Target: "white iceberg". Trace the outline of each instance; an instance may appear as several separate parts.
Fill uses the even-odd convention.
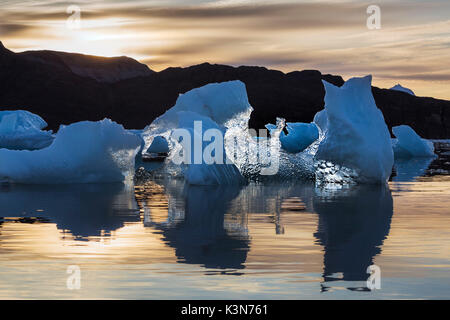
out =
[[[250,114],[253,110],[248,101],[245,84],[240,81],[229,81],[220,83],[211,83],[179,95],[175,105],[159,117],[154,120],[150,125],[145,128],[142,134],[148,148],[152,140],[156,133],[161,133],[162,136],[169,131],[177,127],[178,121],[177,113],[183,111],[195,112],[200,115],[210,118],[217,124],[228,128],[239,124],[247,127]]]
[[[61,127],[56,135],[54,142],[46,149],[31,151],[23,150],[23,151],[0,149],[0,181],[6,181],[14,183],[42,184],[75,183],[120,182],[131,178],[134,173],[134,162],[136,154],[140,146],[140,140],[136,135],[126,131],[122,126],[108,119],[97,122],[84,121]]]
[[[27,111],[21,110],[17,110],[13,111],[0,111],[0,148],[15,150],[35,150],[47,147],[52,143],[54,138],[51,131],[47,131],[41,130],[47,127],[47,123],[39,116]]]
[[[415,96],[414,92],[410,89],[402,86],[399,84],[396,85],[389,89],[392,90],[399,91],[407,93],[411,95]]]
[[[317,148],[318,141],[314,142],[303,151],[298,153],[285,152],[281,149],[280,134],[285,125],[284,119],[277,119],[277,124],[272,126],[269,138],[266,131],[257,133],[247,126],[253,109],[249,104],[245,86],[241,81],[231,81],[227,82],[210,84],[193,90],[179,96],[175,106],[147,126],[142,135],[147,146],[151,145],[154,136],[163,136],[168,141],[170,152],[160,173],[175,177],[182,177],[192,184],[233,184],[246,182],[248,179],[260,181],[295,179],[310,179],[314,177],[313,157]],[[195,150],[194,145],[188,146],[182,146],[172,135],[178,129],[192,130],[194,121],[202,121],[204,131],[210,129],[220,130],[224,138],[225,149],[223,155],[226,163],[216,163],[210,164],[193,162],[185,165],[173,160],[185,148],[191,156]],[[200,143],[200,150],[209,150],[211,139]],[[198,138],[201,134],[193,134]]]
[[[249,104],[244,82],[238,81],[230,81],[221,83],[212,83],[180,95],[175,105],[145,128],[142,134],[146,145],[150,147],[154,140],[158,136],[162,137],[167,141],[170,152],[166,167],[166,171],[174,175],[181,173],[189,184],[204,185],[241,183],[245,181],[237,167],[227,157],[222,143],[221,151],[215,148],[215,152],[223,153],[222,159],[213,163],[205,163],[203,156],[204,151],[209,149],[213,141],[205,144],[203,133],[209,129],[219,130],[222,141],[228,129],[237,127],[241,128],[248,127],[248,121],[252,108]],[[182,143],[174,138],[174,134],[183,130],[189,132],[192,141]],[[186,155],[186,161],[180,163],[174,159],[178,158],[180,153]],[[195,130],[194,126],[196,121],[201,121],[202,131]],[[195,153],[200,154],[199,160],[194,159]],[[221,157],[217,155],[217,160]],[[196,141],[200,141],[200,145]]]
[[[286,135],[283,130],[279,135],[279,139],[281,143],[281,147],[285,150],[290,153],[297,153],[301,152],[311,145],[315,141],[319,138],[319,131],[317,125],[313,123],[291,123],[287,122],[286,127],[288,134]],[[276,129],[276,126],[272,124],[267,124],[266,127],[270,132]]]
[[[182,112],[178,113],[179,120],[177,129],[186,129],[190,134],[190,140],[188,144],[180,143],[183,147],[183,152],[188,152],[188,164],[183,165],[183,174],[188,184],[195,185],[221,185],[242,184],[246,182],[238,169],[226,156],[226,152],[223,141],[226,129],[220,126],[208,117],[201,116],[194,112]],[[208,131],[214,133],[215,131],[214,140],[210,142],[204,139],[203,133]]]
[[[395,157],[396,158],[403,158],[426,157],[434,157],[434,147],[432,142],[421,138],[410,126],[406,125],[401,125],[392,128],[392,130],[397,139],[394,139],[392,145]]]
[[[323,80],[326,92],[325,99],[325,113],[316,116],[316,120],[326,115],[326,132],[318,148],[316,155],[316,178],[318,182],[331,183],[345,183],[349,181],[372,183],[386,183],[391,174],[394,160],[392,147],[389,132],[382,113],[377,107],[371,91],[371,75],[361,78],[353,78],[349,80],[341,87],[337,87]],[[325,122],[323,118],[319,122],[323,128]]]
[[[324,109],[316,113],[315,117],[314,115],[313,123],[315,123],[319,129],[321,138],[323,136],[324,136],[327,130],[328,125],[328,121],[326,111],[326,109]]]
[[[156,136],[164,137],[168,143],[170,151],[162,172],[175,176],[182,176],[188,183],[201,185],[242,183],[246,179],[265,181],[276,179],[310,179],[315,177],[318,182],[349,183],[355,182],[374,183],[386,183],[392,171],[393,157],[390,135],[381,112],[376,106],[371,90],[371,76],[363,78],[355,78],[348,81],[340,88],[324,82],[326,90],[325,109],[317,114],[312,124],[288,124],[288,135],[282,134],[282,130],[285,126],[284,119],[277,119],[277,125],[266,125],[271,132],[270,139],[250,131],[248,122],[252,108],[248,101],[244,84],[238,80],[217,84],[211,84],[195,89],[180,96],[175,106],[158,118],[144,130],[143,135],[146,146],[150,145]],[[223,162],[205,162],[202,154],[207,150],[211,151],[212,142],[224,138],[225,148],[215,148],[215,153],[223,153]],[[211,137],[206,140],[203,132],[210,129],[219,132],[217,140]],[[188,140],[173,135],[178,129],[188,131]],[[190,161],[182,163],[173,160],[182,154]],[[196,146],[200,148],[200,161],[195,161]],[[230,136],[237,148],[230,148],[227,141]],[[196,120],[201,123],[202,129],[196,129]]]

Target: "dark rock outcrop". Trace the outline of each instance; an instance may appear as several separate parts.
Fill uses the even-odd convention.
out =
[[[71,53],[43,50],[45,51],[27,51],[18,54],[30,61],[34,61],[53,66],[57,68],[64,68],[79,76],[91,78],[100,82],[104,82],[111,83],[126,79],[150,75],[154,72],[146,65],[126,56],[108,58],[104,57],[86,55],[75,53]]]
[[[13,53],[0,45],[0,110],[24,109],[42,116],[49,124],[50,128],[55,130],[61,125],[83,120],[98,120],[108,117],[122,124],[127,128],[142,128],[174,105],[179,94],[212,82],[221,82],[231,80],[241,80],[246,84],[249,100],[254,109],[249,125],[254,128],[263,128],[266,123],[273,122],[278,115],[292,122],[310,122],[317,111],[323,108],[324,89],[321,80],[325,80],[339,86],[345,83],[340,76],[325,75],[313,70],[297,71],[285,73],[260,67],[213,65],[207,63],[185,68],[169,68],[160,72],[154,72],[132,59],[124,57],[114,58],[104,58],[49,51],[39,51],[20,53]],[[373,92],[377,105],[382,111],[389,127],[408,123],[419,135],[428,138],[450,138],[450,101],[411,96],[407,93],[373,87]]]

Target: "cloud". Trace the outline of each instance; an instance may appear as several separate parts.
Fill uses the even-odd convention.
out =
[[[256,26],[269,26],[276,29],[285,28],[325,28],[332,27],[365,26],[367,16],[366,9],[370,2],[364,1],[343,2],[327,1],[282,3],[277,2],[260,4],[250,3],[241,3],[226,5],[211,5],[193,4],[172,6],[148,5],[140,1],[120,2],[104,2],[76,1],[70,3],[81,6],[83,16],[88,19],[102,19],[114,17],[121,17],[138,20],[145,20],[160,19],[179,23],[209,21],[228,21],[249,20]],[[442,12],[448,12],[450,6],[449,2],[439,2],[437,7],[435,1],[417,2],[413,5],[409,2],[384,1],[381,5],[383,20],[389,24],[419,23],[430,19],[442,17]],[[15,19],[33,21],[59,19],[66,17],[65,10],[69,3],[61,1],[54,2],[44,1],[33,6],[15,7],[9,10],[14,13]],[[8,11],[8,6],[2,10]],[[271,24],[272,20],[278,24]]]
[[[348,1],[302,1],[280,2],[276,0],[256,1],[209,1],[201,0],[162,2],[158,0],[150,1],[81,1],[69,2],[80,6],[83,28],[78,31],[67,31],[64,24],[68,16],[65,10],[69,3],[59,0],[27,1],[28,5],[2,5],[0,34],[12,48],[43,49],[78,51],[91,54],[128,55],[148,64],[152,69],[160,70],[170,66],[185,66],[206,62],[239,65],[261,65],[282,70],[286,72],[298,69],[318,69],[325,73],[341,74],[346,77],[371,73],[375,79],[402,79],[420,81],[449,81],[450,71],[445,62],[450,60],[449,21],[450,1],[444,0],[415,1],[407,0],[380,0],[382,29],[374,31],[366,28],[366,7],[373,2],[360,0]]]
[[[450,73],[444,74],[427,73],[427,74],[417,74],[412,73],[414,74],[380,74],[379,76],[383,78],[390,79],[402,79],[415,80],[436,81],[450,81]]]
[[[7,23],[0,23],[0,36],[6,36],[4,37],[12,36],[16,34],[19,34],[31,29],[32,27],[28,25],[23,24]]]

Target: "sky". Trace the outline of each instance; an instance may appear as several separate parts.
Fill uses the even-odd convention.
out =
[[[6,47],[16,52],[46,49],[106,56],[129,56],[138,60],[156,71],[175,66],[188,66],[205,62],[234,65],[257,65],[288,72],[296,70],[315,69],[325,73],[338,74],[347,79],[351,77],[372,74],[374,85],[389,88],[398,83],[410,88],[419,96],[430,96],[450,100],[450,0],[282,0],[165,0],[78,0],[0,0],[0,39]],[[368,5],[377,5],[380,9],[380,29],[368,29],[367,20],[372,14],[367,12]],[[77,25],[77,13],[70,8],[80,9],[80,19]]]

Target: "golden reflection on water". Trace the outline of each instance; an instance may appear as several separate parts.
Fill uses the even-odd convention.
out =
[[[114,231],[97,236],[88,237],[82,241],[67,230],[59,230],[54,223],[39,222],[31,223],[20,223],[10,217],[4,221],[0,229],[0,254],[17,254],[16,258],[24,257],[45,258],[103,257],[119,261],[138,263],[137,258],[151,252],[152,257],[173,262],[174,256],[173,251],[167,249],[160,233],[148,228],[141,222],[129,223]],[[394,248],[397,256],[415,256],[448,258],[450,245],[450,208],[447,203],[450,198],[450,179],[443,179],[437,182],[415,182],[391,183],[391,188],[394,199],[394,214],[391,225],[391,230],[383,246],[383,254],[390,254]],[[299,197],[282,199],[266,199],[267,206],[275,211],[277,205],[271,202],[279,201],[282,215],[271,212],[253,212],[243,218],[238,218],[232,213],[225,214],[224,226],[232,233],[251,234],[252,248],[246,262],[249,267],[267,261],[269,265],[273,265],[273,255],[279,256],[278,263],[291,260],[292,250],[297,254],[320,254],[321,248],[317,246],[313,235],[318,221],[317,216],[307,211],[303,202]],[[141,220],[145,222],[147,212],[151,212],[152,222],[162,224],[176,223],[183,220],[183,215],[169,219],[169,200],[174,201],[165,192],[164,186],[151,182],[144,186],[135,187],[136,200],[140,208]],[[239,211],[247,195],[244,193],[236,199],[234,205],[230,206],[230,211]],[[392,246],[397,242],[403,244],[399,249]],[[183,206],[182,202],[178,200],[178,207]]]
[[[450,265],[450,211],[448,203],[450,196],[450,179],[423,178],[416,182],[391,182],[388,190],[374,192],[370,189],[344,190],[332,192],[319,190],[312,186],[302,187],[283,185],[274,186],[250,185],[240,190],[217,188],[187,188],[178,181],[162,183],[152,181],[144,185],[135,187],[134,194],[138,207],[122,192],[106,199],[125,212],[122,225],[114,222],[112,228],[80,235],[81,231],[74,231],[63,221],[29,220],[6,218],[0,223],[0,262],[7,268],[12,266],[16,269],[32,261],[59,265],[77,264],[89,269],[115,267],[136,268],[140,265],[148,271],[150,265],[155,265],[155,273],[215,274],[228,270],[229,274],[243,275],[254,277],[285,277],[292,283],[334,281],[332,277],[356,279],[354,268],[360,268],[373,262],[381,266],[385,277],[417,277],[432,276],[441,277]],[[191,267],[187,269],[176,268],[180,262]],[[232,287],[238,284],[230,280],[227,284]],[[225,283],[220,283],[221,290],[227,289]],[[35,213],[45,215],[45,208]],[[336,282],[336,288],[342,285]]]
[[[404,182],[390,183],[394,204],[394,214],[392,219],[390,232],[382,247],[382,253],[374,259],[378,265],[383,266],[382,272],[385,277],[405,278],[435,278],[440,282],[448,282],[448,276],[444,276],[450,268],[450,208],[449,204],[450,194],[450,179],[440,177],[420,179],[416,182]]]
[[[81,241],[67,231],[59,230],[55,223],[27,224],[9,222],[2,225],[0,239],[0,260],[16,260],[77,259],[87,263],[93,263],[104,264],[108,259],[116,263],[148,263],[150,258],[160,262],[175,262],[173,253],[165,248],[160,236],[154,234],[139,223],[130,223],[115,231],[109,236],[93,236]]]

